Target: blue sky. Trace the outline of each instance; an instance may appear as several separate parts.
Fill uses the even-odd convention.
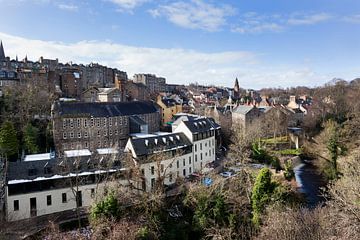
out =
[[[228,86],[232,86],[235,77],[239,77],[240,85],[247,88],[276,87],[285,87],[301,85],[314,86],[320,85],[336,77],[350,80],[360,76],[360,40],[360,1],[356,0],[248,0],[226,1],[202,0],[159,0],[100,0],[96,1],[34,0],[0,0],[0,38],[4,43],[6,54],[13,58],[17,55],[21,58],[27,54],[30,59],[36,60],[41,56],[48,58],[58,58],[63,62],[71,61],[81,63],[99,62],[128,72],[130,78],[134,73],[148,72],[163,76],[171,83],[184,83],[195,82]]]

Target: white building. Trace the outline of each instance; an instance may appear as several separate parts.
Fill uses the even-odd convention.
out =
[[[129,139],[125,148],[127,152],[130,152],[137,166],[139,167],[143,177],[142,190],[151,191],[155,186],[156,182],[161,178],[163,184],[168,185],[173,184],[178,177],[186,177],[195,172],[201,173],[205,166],[216,159],[216,151],[218,143],[217,139],[221,127],[212,120],[213,119],[187,114],[178,114],[178,118],[173,124],[172,133],[138,134]]]
[[[103,193],[107,185],[111,185],[111,176],[116,176],[120,183],[126,185],[128,182],[121,178],[121,173],[125,173],[125,169],[120,167],[119,162],[119,155],[114,154],[117,150],[109,149],[98,149],[97,153],[89,155],[89,151],[85,149],[81,150],[67,151],[67,157],[60,159],[54,158],[50,153],[30,155],[26,156],[24,160],[20,162],[10,162],[9,164],[7,185],[5,187],[6,217],[7,221],[14,221],[39,216],[72,210],[77,208],[88,207],[94,202],[96,196]]]
[[[151,191],[155,186],[156,182],[161,182],[162,184],[169,185],[174,184],[177,177],[185,177],[194,172],[192,148],[192,144],[184,133],[157,133],[159,134],[143,135],[139,135],[129,139],[125,149],[126,152],[130,152],[136,165],[140,169],[143,179],[140,188],[146,191]]]

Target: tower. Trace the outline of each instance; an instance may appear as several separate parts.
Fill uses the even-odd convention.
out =
[[[1,40],[0,43],[0,61],[2,61],[6,59],[4,50],[3,45]]]
[[[239,85],[238,78],[236,78],[234,86],[234,97],[236,100],[239,99],[240,95],[240,89]]]

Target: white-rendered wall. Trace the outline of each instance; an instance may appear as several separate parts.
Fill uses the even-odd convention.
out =
[[[37,216],[39,216],[69,210],[76,209],[76,203],[74,194],[71,188],[64,188],[62,189],[57,189],[45,191],[28,193],[26,194],[20,194],[9,196],[7,195],[7,201],[6,212],[8,221],[13,221],[30,218],[30,198],[36,198]],[[99,196],[103,194],[105,186],[111,186],[111,182],[79,186],[78,191],[81,191],[82,195],[82,207],[86,207],[90,206],[94,202],[97,195]],[[14,200],[19,200],[19,211],[14,211]],[[67,193],[67,202],[65,203],[62,202],[62,193]],[[51,205],[47,206],[47,195],[51,195]],[[93,199],[91,196],[91,189],[95,189],[95,196]],[[127,181],[123,180],[120,182],[123,184],[127,184]]]
[[[193,142],[193,150],[194,168],[196,172],[200,172],[202,168],[204,168],[206,164],[211,162],[215,160],[215,151],[216,145],[215,136],[213,136],[208,138]],[[201,158],[201,153],[202,155],[202,161]]]
[[[163,164],[164,171],[161,172],[161,168],[157,162],[153,162],[141,164],[140,168],[144,171],[144,175],[146,183],[146,191],[151,191],[151,178],[156,180],[159,176],[161,177],[165,176],[164,184],[168,185],[175,183],[177,176],[181,177],[185,177],[193,172],[194,172],[193,163],[193,153],[183,155],[170,159],[161,161],[160,165]],[[153,175],[150,168],[154,167],[154,173]],[[172,180],[170,183],[170,174],[172,174]],[[179,161],[179,169],[177,166],[177,161]],[[182,173],[185,168],[185,176]],[[191,158],[191,163],[189,163],[189,158]],[[158,167],[160,167],[160,169],[158,172]],[[184,164],[185,161],[185,166]],[[170,166],[171,163],[171,168]]]

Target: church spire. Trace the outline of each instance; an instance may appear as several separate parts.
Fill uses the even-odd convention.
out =
[[[239,98],[240,90],[238,79],[239,78],[236,78],[234,86],[234,96],[236,99]]]
[[[5,54],[3,46],[2,41],[0,41],[0,60],[5,60],[6,56],[5,58]]]

